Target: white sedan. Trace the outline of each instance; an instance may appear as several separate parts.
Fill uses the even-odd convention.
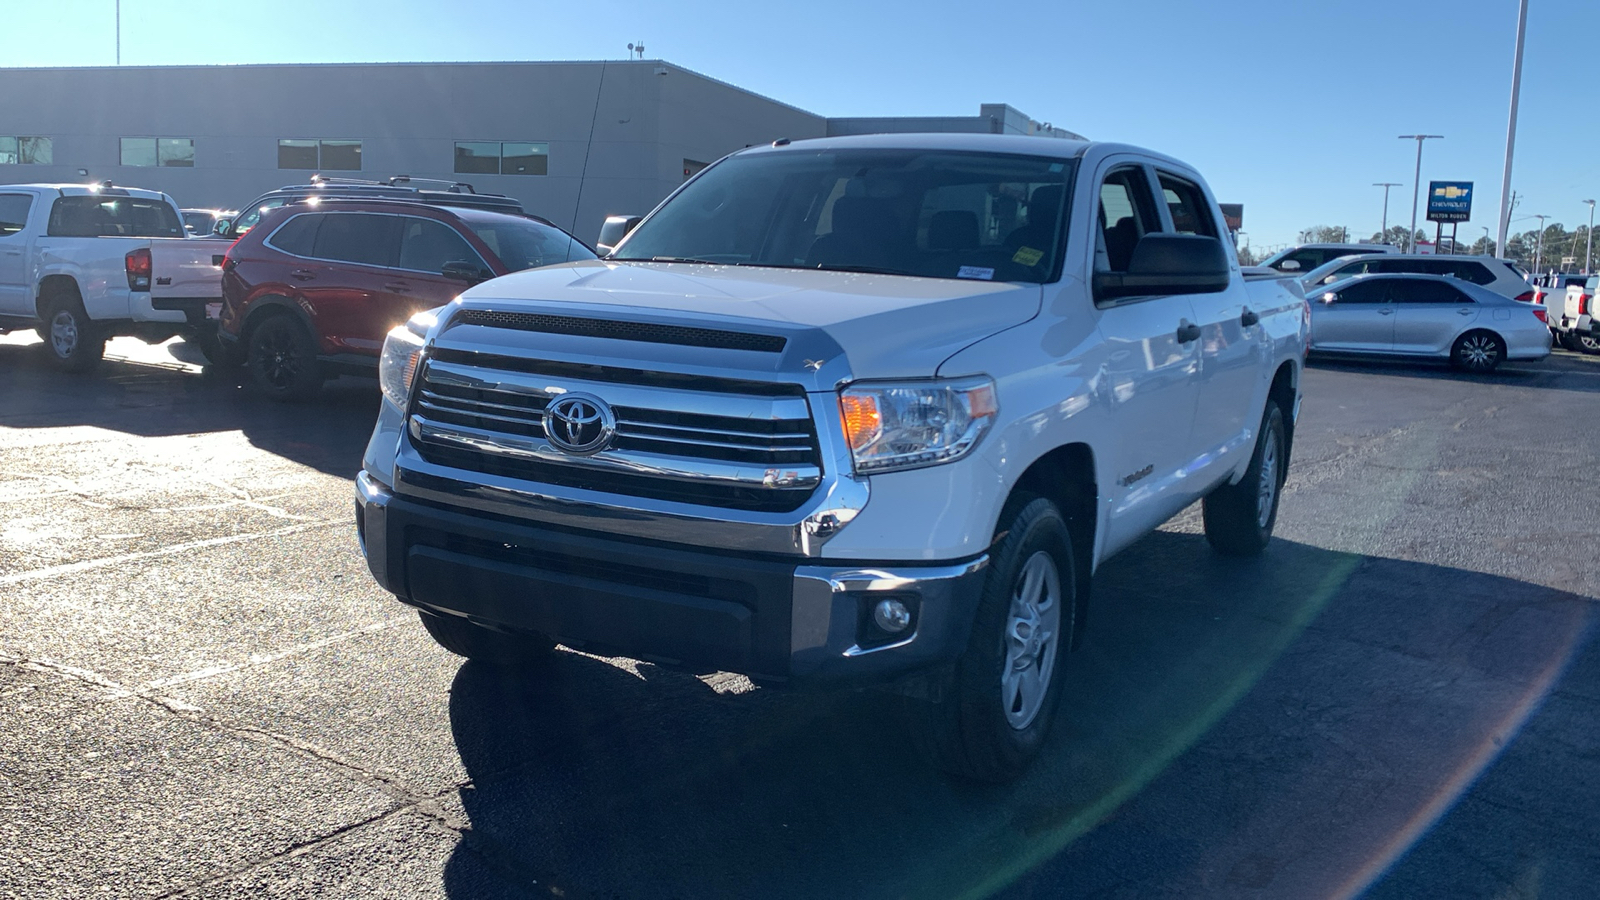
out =
[[[1311,348],[1313,352],[1448,359],[1463,370],[1490,372],[1504,360],[1538,360],[1550,355],[1551,341],[1543,307],[1524,303],[1458,279],[1432,275],[1374,274],[1350,277],[1319,293],[1308,293],[1311,310]]]

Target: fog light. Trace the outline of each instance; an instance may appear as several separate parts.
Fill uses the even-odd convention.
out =
[[[875,625],[884,632],[895,634],[903,631],[911,624],[911,614],[907,607],[899,600],[891,598],[879,601],[874,608],[873,615]]]

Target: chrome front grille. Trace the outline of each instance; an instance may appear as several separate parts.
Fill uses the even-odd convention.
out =
[[[537,361],[517,360],[515,368],[468,364],[456,353],[426,362],[411,408],[410,433],[420,455],[434,464],[530,481],[644,497],[750,510],[785,511],[799,507],[821,481],[820,453],[808,402],[798,387],[788,393],[775,392],[770,384],[740,392],[736,384],[707,383],[716,390],[696,390],[675,375],[654,379],[647,373],[591,370],[576,378],[569,367],[553,365],[543,372]],[[615,417],[615,433],[605,448],[588,456],[565,452],[548,439],[545,429],[546,406],[568,392],[594,395],[606,401]]]

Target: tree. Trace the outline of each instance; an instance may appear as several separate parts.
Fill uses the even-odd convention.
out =
[[[1349,229],[1343,226],[1316,225],[1302,231],[1300,235],[1301,243],[1343,243],[1349,241]]]
[[[1408,251],[1412,245],[1407,239],[1407,230],[1405,226],[1394,225],[1389,227],[1385,232],[1375,233],[1369,238],[1369,242],[1390,244]],[[1419,228],[1414,235],[1414,239],[1425,239],[1427,235]]]

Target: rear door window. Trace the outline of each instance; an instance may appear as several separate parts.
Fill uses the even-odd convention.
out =
[[[1455,305],[1474,302],[1461,291],[1445,282],[1422,279],[1396,279],[1391,283],[1390,294],[1393,302],[1411,304],[1450,304]]]
[[[30,194],[0,194],[0,238],[16,234],[25,228],[33,199]]]
[[[1158,174],[1159,183],[1173,223],[1173,230],[1178,233],[1216,237],[1218,232],[1204,193],[1196,184],[1163,172]]]
[[[52,236],[79,237],[115,236],[120,237],[183,237],[186,233],[178,213],[171,205],[161,200],[121,196],[96,195],[65,196],[54,202],[46,232]]]
[[[439,221],[407,216],[403,221],[398,268],[440,275],[447,262],[467,262],[481,269],[485,268],[478,253],[455,231]]]
[[[396,262],[402,218],[397,216],[359,213],[327,213],[316,233],[313,256],[320,259],[375,266],[394,267]]]

